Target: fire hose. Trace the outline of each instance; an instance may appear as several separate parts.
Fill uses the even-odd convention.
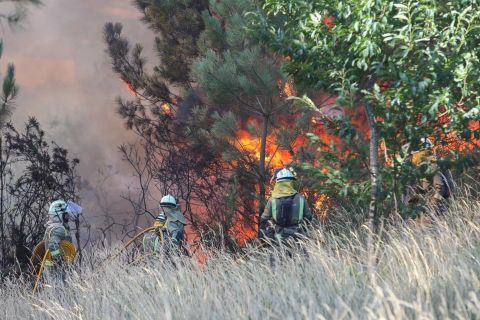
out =
[[[124,247],[123,247],[115,254],[111,257],[106,258],[101,264],[101,266],[105,264],[105,263],[113,260],[117,257],[133,243],[141,236],[150,231],[156,230],[160,228],[156,226],[152,227],[150,227],[144,230],[135,236],[128,242],[126,243]],[[161,240],[162,244],[164,241],[164,237],[163,233],[160,233]]]
[[[46,251],[44,255],[40,266],[39,271],[37,275],[36,280],[33,291],[33,294],[35,294],[37,290],[41,277],[44,267],[47,257],[50,252],[51,251],[47,250]]]

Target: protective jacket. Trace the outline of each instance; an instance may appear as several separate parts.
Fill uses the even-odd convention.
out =
[[[261,217],[260,226],[261,230],[269,236],[273,235],[276,239],[281,240],[292,236],[299,235],[304,233],[304,226],[305,222],[310,222],[312,219],[312,214],[304,197],[295,192],[293,195],[278,197],[272,197],[268,202]],[[289,217],[286,219],[280,219],[281,212],[284,201],[288,201],[291,205],[289,205]],[[269,232],[269,224],[272,223],[273,232]]]
[[[144,235],[142,243],[144,253],[151,254],[156,253],[170,253],[175,247],[177,250],[184,240],[184,227],[186,224],[186,220],[181,212],[175,208],[163,208],[164,212],[167,217],[166,224],[162,227],[147,233]]]
[[[164,208],[165,215],[167,216],[167,220],[165,226],[166,231],[169,239],[173,242],[177,244],[181,244],[184,239],[184,228],[186,224],[186,220],[180,210],[176,208]]]
[[[45,250],[49,250],[51,254],[52,260],[45,260],[44,275],[48,282],[64,280],[65,275],[62,267],[64,262],[60,248],[60,241],[64,240],[72,242],[69,226],[62,222],[58,216],[53,216],[47,223],[44,237],[45,245]]]
[[[160,253],[162,246],[164,243],[166,235],[166,230],[163,228],[159,228],[157,229],[152,231],[145,234],[142,241],[143,252],[146,254],[153,254]]]

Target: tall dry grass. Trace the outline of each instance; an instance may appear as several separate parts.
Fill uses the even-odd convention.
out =
[[[366,229],[340,236],[317,231],[313,239],[306,242],[301,250],[294,251],[291,258],[281,247],[271,251],[250,249],[251,253],[242,257],[216,252],[203,267],[189,260],[177,261],[175,266],[171,264],[127,265],[121,258],[108,263],[99,270],[95,265],[84,268],[82,274],[72,273],[66,285],[45,287],[36,295],[31,295],[31,284],[18,280],[10,281],[1,287],[0,307],[2,319],[269,319],[476,319],[480,318],[480,202],[458,198],[448,216],[422,226],[410,223],[394,227],[384,232],[382,240],[374,239]],[[105,252],[92,255],[92,261],[101,259]]]

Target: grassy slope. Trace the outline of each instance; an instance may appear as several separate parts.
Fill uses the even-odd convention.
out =
[[[412,318],[420,319],[439,318],[480,318],[480,202],[466,202],[458,201],[450,216],[429,226],[403,226],[389,232],[388,239],[369,247],[366,235],[352,234],[347,237],[342,237],[318,233],[315,239],[306,244],[308,255],[297,254],[291,259],[285,259],[281,250],[271,254],[259,252],[239,260],[227,254],[218,254],[202,267],[188,261],[176,269],[169,265],[149,267],[145,266],[127,266],[119,260],[106,265],[100,272],[84,271],[82,282],[75,274],[66,287],[46,288],[33,297],[30,293],[30,287],[19,283],[10,283],[0,289],[0,319],[223,319],[306,318],[333,319],[352,318],[389,319]]]

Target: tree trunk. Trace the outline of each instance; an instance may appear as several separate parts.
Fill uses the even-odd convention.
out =
[[[268,132],[268,116],[264,115],[263,118],[261,137],[260,155],[259,164],[260,181],[259,182],[259,213],[258,224],[259,226],[261,216],[263,212],[265,206],[266,188],[266,148]]]
[[[380,186],[378,182],[379,167],[378,152],[378,145],[379,143],[375,116],[371,105],[367,101],[365,104],[365,109],[367,118],[370,128],[370,134],[371,134],[369,147],[370,163],[371,191],[369,210],[368,217],[373,230],[376,232],[378,225],[377,206],[378,202],[378,198],[380,191]]]

